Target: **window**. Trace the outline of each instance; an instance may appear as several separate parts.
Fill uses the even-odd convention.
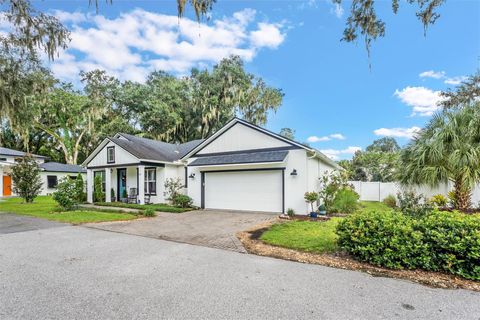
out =
[[[145,194],[154,195],[156,195],[156,168],[147,168],[149,169],[145,169]]]
[[[115,147],[113,146],[109,146],[111,147],[107,147],[107,163],[114,163],[115,161]]]
[[[184,169],[184,188],[188,188],[188,169],[186,166]]]
[[[75,180],[77,179],[77,176],[75,176],[69,175],[68,177],[70,178],[68,179]]]
[[[0,161],[7,161],[7,158],[2,157],[1,159],[0,157]]]
[[[57,176],[47,175],[47,187],[53,189],[51,188],[56,188],[58,183]]]
[[[105,182],[106,178],[105,180],[105,171],[101,170],[103,171],[95,171],[94,174],[94,179],[98,176],[100,176],[102,181],[102,192],[105,192],[106,187]]]

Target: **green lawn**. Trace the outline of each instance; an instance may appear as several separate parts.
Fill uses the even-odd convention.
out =
[[[260,239],[269,244],[292,249],[315,253],[325,253],[337,251],[337,236],[335,232],[337,224],[344,218],[334,217],[329,220],[324,222],[302,221],[292,221],[273,225],[270,229],[263,233]],[[381,202],[360,201],[361,207],[357,212],[374,211],[386,211],[393,210]]]
[[[360,206],[362,207],[358,210],[363,212],[376,211],[389,211],[393,209],[387,206],[382,202],[370,201],[360,201]]]
[[[0,202],[0,214],[3,212],[12,213],[37,217],[55,221],[64,222],[75,224],[94,222],[114,221],[135,219],[138,216],[113,210],[109,211],[105,210],[98,211],[85,209],[62,212],[53,199],[48,196],[40,196],[35,199],[33,203],[25,204],[21,198],[10,198]]]
[[[108,207],[127,208],[131,208],[135,209],[144,210],[148,208],[152,208],[156,211],[176,213],[181,213],[193,210],[192,208],[181,208],[172,206],[165,204],[149,204],[145,205],[137,204],[129,204],[121,202],[112,202],[110,203],[103,202],[99,203],[95,203],[95,205],[103,206]]]
[[[262,234],[261,240],[269,244],[308,252],[319,253],[332,252],[337,249],[335,229],[338,223],[343,218],[334,217],[327,221],[323,222],[299,221],[294,221],[273,225],[269,230]]]

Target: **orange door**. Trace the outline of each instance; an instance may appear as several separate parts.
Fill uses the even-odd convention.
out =
[[[11,178],[10,176],[4,175],[3,178],[3,196],[10,196],[11,194]]]

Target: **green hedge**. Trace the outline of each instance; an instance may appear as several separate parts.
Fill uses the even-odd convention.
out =
[[[339,246],[360,260],[381,266],[397,269],[422,269],[436,271],[443,271],[462,276],[468,279],[480,280],[480,216],[468,216],[460,213],[435,211],[422,218],[415,218],[394,211],[390,212],[365,212],[352,215],[344,219],[337,227],[338,241]]]

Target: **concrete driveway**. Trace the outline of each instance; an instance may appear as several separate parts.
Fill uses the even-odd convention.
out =
[[[213,210],[199,210],[179,214],[177,213],[159,213],[155,218],[148,218],[129,221],[97,223],[84,225],[88,227],[110,231],[161,239],[230,250],[240,252],[246,252],[242,245],[235,235],[237,232],[242,231],[254,225],[270,220],[275,219],[278,215],[266,213],[221,211]]]
[[[51,228],[66,226],[69,224],[61,223],[38,218],[20,215],[4,213],[0,213],[0,234],[12,233]]]
[[[159,240],[74,226],[61,227],[0,235],[0,319],[222,319],[457,319],[480,319],[480,293],[462,290],[435,289],[405,281],[368,275],[364,273],[293,262],[217,249]]]

